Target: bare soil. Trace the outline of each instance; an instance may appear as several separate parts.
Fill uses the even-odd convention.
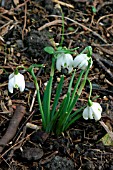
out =
[[[0,15],[0,155],[0,170],[109,170],[113,170],[113,87],[113,1],[101,0],[72,0],[68,1],[48,0],[33,0],[19,1],[1,0]],[[41,96],[43,95],[44,89],[44,83],[48,81],[50,72],[51,60],[51,56],[43,51],[44,47],[60,42],[62,26],[60,6],[61,7],[65,18],[65,23],[64,46],[71,48],[79,47],[78,52],[80,52],[88,45],[92,46],[93,50],[93,66],[89,74],[89,78],[93,85],[93,97],[100,96],[94,101],[98,101],[101,105],[103,109],[101,120],[97,122],[90,120],[86,121],[81,118],[76,122],[65,132],[58,136],[54,134],[48,134],[41,130],[35,130],[33,128],[27,128],[26,125],[28,122],[38,126],[41,128],[41,118],[37,102],[37,99],[33,103],[35,87],[31,76],[22,70],[19,71],[25,76],[26,84],[25,92],[21,93],[15,89],[13,94],[9,94],[7,87],[8,77],[14,70],[17,66],[22,65],[28,67],[32,64],[36,63],[45,65],[45,67],[35,71],[40,87]],[[87,84],[78,103],[76,108],[80,107],[87,101],[89,89]],[[62,70],[62,74],[65,74],[65,84],[64,93],[68,86],[69,78],[70,78],[66,70]],[[55,80],[60,77],[60,73],[56,72]],[[54,82],[53,89],[53,98],[54,96],[56,86]],[[4,134],[6,134],[7,142],[5,143],[3,139]],[[103,138],[107,133],[110,137],[107,139]],[[97,12],[92,12],[95,6]],[[14,137],[12,134],[14,130],[15,132]]]

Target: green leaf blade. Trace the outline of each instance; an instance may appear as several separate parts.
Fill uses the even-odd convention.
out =
[[[62,89],[64,78],[64,76],[62,76],[59,83],[57,87],[56,93],[54,101],[52,108],[51,115],[51,119],[53,119],[56,108],[57,104],[58,104],[58,102]]]
[[[46,88],[44,92],[43,105],[43,109],[45,117],[46,122],[46,126],[50,121],[50,103],[51,97],[52,85],[53,77],[51,76],[46,87]]]
[[[44,48],[44,51],[50,54],[54,54],[54,52],[55,52],[53,47],[49,46],[48,46]]]

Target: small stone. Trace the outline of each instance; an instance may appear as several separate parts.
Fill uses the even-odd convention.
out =
[[[23,151],[22,154],[22,158],[24,158],[30,161],[31,160],[35,160],[35,161],[40,159],[43,155],[43,150],[40,148],[39,147],[35,148],[26,147]]]
[[[97,68],[95,68],[95,72],[98,73],[99,71],[99,69]]]
[[[18,52],[16,56],[19,57],[22,55]]]
[[[17,45],[19,49],[23,49],[24,47],[23,41],[21,39],[17,39],[19,40],[16,40]]]
[[[104,101],[108,101],[108,99],[105,95],[103,98]]]
[[[104,79],[105,78],[105,74],[101,74],[100,77],[100,79]]]
[[[60,78],[58,76],[57,81],[58,82],[60,82]]]

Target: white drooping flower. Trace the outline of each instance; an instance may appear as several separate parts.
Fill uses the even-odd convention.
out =
[[[20,73],[16,74],[13,72],[10,76],[9,74],[8,88],[8,89],[10,93],[13,93],[13,88],[19,89],[17,88],[19,88],[21,92],[23,92],[25,88],[25,83],[24,76],[21,74]]]
[[[58,71],[61,71],[61,65],[63,68],[67,68],[69,73],[71,73],[73,69],[73,58],[71,54],[67,54],[61,53],[63,54],[60,54],[57,56],[56,67]]]
[[[91,59],[91,64],[90,68],[92,65],[92,61],[91,57],[88,57],[87,54],[78,54],[80,55],[76,56],[73,62],[73,66],[75,67],[79,67],[77,68],[84,70],[87,68],[88,64],[88,60]]]
[[[101,119],[102,108],[100,104],[96,102],[92,102],[92,105],[90,106],[88,106],[84,109],[83,114],[83,118],[86,120],[91,119],[95,119],[96,121]]]

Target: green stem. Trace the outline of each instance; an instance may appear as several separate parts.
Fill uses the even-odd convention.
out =
[[[17,75],[19,72],[17,67],[14,72],[14,75]]]
[[[83,69],[80,73],[80,74],[77,80],[76,84],[74,88],[74,90],[72,94],[72,97],[71,97],[68,110],[72,109],[71,108],[71,105],[75,97],[76,92],[79,85],[84,72],[84,71]]]
[[[34,73],[33,68],[31,70],[31,74],[34,80],[35,85],[37,92],[37,97],[38,101],[41,114],[42,118],[42,123],[45,130],[46,123],[45,122],[44,113],[42,107],[41,98],[40,97],[39,86],[37,80],[37,79]]]
[[[53,55],[52,59],[52,63],[50,75],[52,78],[54,76],[54,72],[55,64],[55,57]]]
[[[75,105],[82,92],[83,89],[86,83],[87,78],[90,68],[90,63],[89,61],[88,67],[84,76],[84,79],[81,84],[75,97],[70,105],[69,109],[68,110],[69,115],[73,109],[73,108]]]
[[[88,80],[90,87],[90,91],[88,99],[90,100],[90,99],[92,92],[92,84],[88,78],[86,79]]]
[[[86,52],[88,57],[91,57],[92,55],[92,47],[90,46],[88,46],[80,53],[84,54],[82,53]]]
[[[60,46],[62,46],[64,39],[64,15],[61,9],[62,15],[62,34],[61,39]]]
[[[84,79],[81,84],[79,89],[78,90],[77,94],[80,96],[84,87],[85,86],[88,75],[90,69],[90,65],[89,63],[87,70],[85,74]]]

